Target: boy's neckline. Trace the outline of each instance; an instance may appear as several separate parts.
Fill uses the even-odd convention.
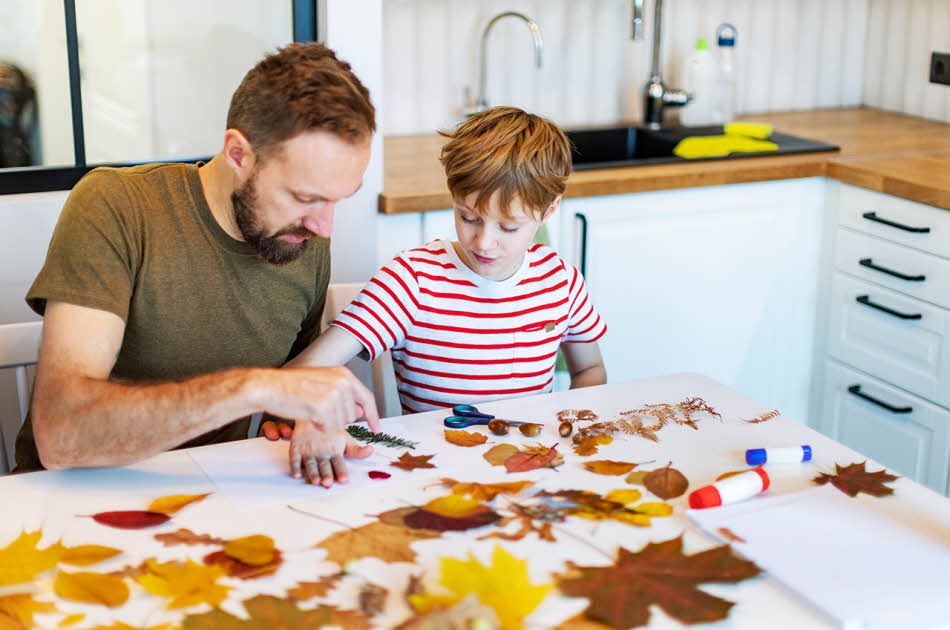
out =
[[[459,255],[456,249],[456,242],[444,239],[439,239],[440,243],[453,263],[462,275],[475,284],[480,287],[487,288],[505,288],[515,286],[522,280],[526,273],[529,266],[527,252],[523,254],[521,263],[516,271],[509,278],[502,280],[495,280],[487,278],[478,274],[466,265]]]

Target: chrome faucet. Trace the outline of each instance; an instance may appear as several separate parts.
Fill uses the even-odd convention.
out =
[[[507,11],[494,16],[485,27],[481,35],[480,46],[478,84],[478,92],[474,106],[470,105],[465,109],[465,113],[469,115],[488,108],[489,104],[487,94],[487,50],[488,38],[491,30],[497,22],[507,17],[518,18],[526,23],[532,36],[534,48],[536,66],[540,68],[542,64],[543,42],[540,29],[536,22],[524,14],[512,11]]]
[[[654,34],[652,48],[650,77],[644,89],[644,104],[643,119],[644,125],[651,129],[658,129],[662,127],[663,119],[663,109],[668,106],[684,106],[693,98],[685,90],[669,88],[663,83],[659,67],[662,30],[662,14],[663,0],[654,0]],[[633,0],[632,40],[643,40],[643,0]]]

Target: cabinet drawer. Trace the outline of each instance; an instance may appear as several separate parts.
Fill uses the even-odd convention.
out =
[[[945,257],[950,257],[950,211],[855,187],[844,185],[839,188],[838,211],[838,223],[853,229]]]
[[[950,449],[950,412],[873,378],[855,371],[833,360],[828,360],[819,429],[830,437],[889,468],[942,494],[948,493],[948,453]],[[881,405],[886,405],[900,411],[896,412]]]
[[[853,231],[847,228],[837,228],[835,248],[835,266],[839,270],[938,305],[950,308],[950,261],[915,249]]]
[[[832,356],[884,380],[942,405],[950,405],[950,351],[948,347],[950,313],[943,309],[881,287],[835,272],[832,287],[828,348]]]

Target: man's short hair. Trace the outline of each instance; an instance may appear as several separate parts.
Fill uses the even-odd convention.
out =
[[[307,131],[324,130],[352,143],[359,142],[376,131],[375,110],[368,91],[352,71],[350,64],[338,59],[333,51],[318,42],[290,44],[265,57],[247,73],[232,97],[227,119],[227,128],[240,130],[249,141],[258,159],[265,160],[285,141]]]
[[[474,212],[485,213],[492,195],[498,192],[501,211],[504,216],[511,218],[510,205],[515,198],[519,199],[530,216],[538,220],[556,197],[563,194],[572,166],[570,143],[561,129],[549,120],[514,107],[492,107],[463,121],[453,132],[439,132],[450,140],[442,148],[440,159],[444,167],[450,192],[456,203],[476,192]]]

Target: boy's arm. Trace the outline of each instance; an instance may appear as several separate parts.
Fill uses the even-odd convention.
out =
[[[284,367],[319,367],[343,365],[355,357],[363,350],[363,346],[355,337],[336,326],[330,326],[292,360],[287,363]]]
[[[597,342],[565,342],[560,346],[566,360],[571,378],[571,389],[586,387],[596,385],[606,384],[606,373],[601,354]]]

